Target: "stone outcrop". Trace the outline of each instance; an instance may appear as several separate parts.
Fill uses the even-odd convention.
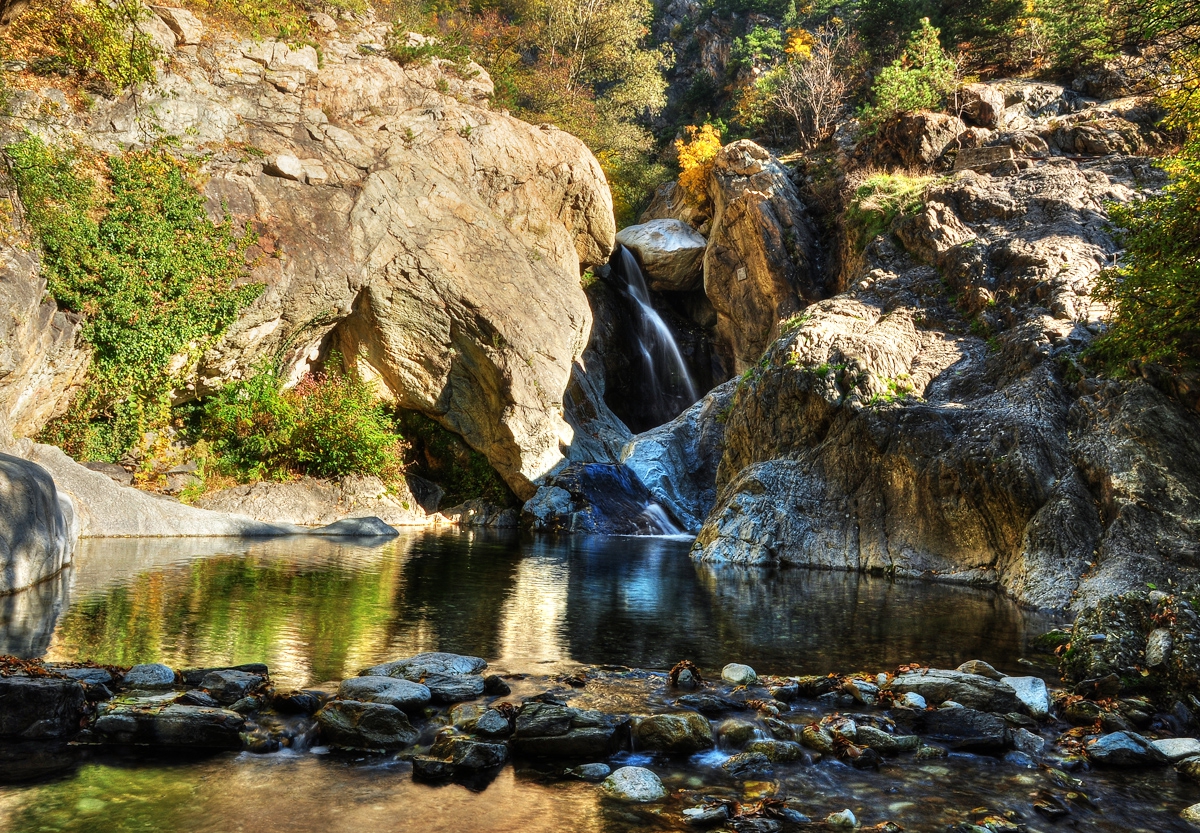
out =
[[[329,524],[346,518],[376,517],[392,526],[423,526],[429,522],[429,517],[404,481],[388,486],[375,476],[348,476],[338,481],[330,482],[309,478],[284,483],[268,481],[236,486],[206,495],[195,503],[201,509],[245,515],[264,522],[316,526]]]
[[[1146,383],[1095,379],[1077,360],[1101,324],[1089,294],[1095,276],[1116,250],[1105,229],[1103,200],[1129,200],[1149,170],[1142,159],[1110,157],[1082,165],[1055,159],[1007,177],[964,172],[927,190],[922,210],[897,222],[894,233],[872,242],[850,292],[808,307],[796,330],[778,341],[744,381],[728,419],[715,508],[700,531],[694,553],[698,558],[746,563],[792,563],[1001,585],[1024,603],[1049,607],[1085,606],[1105,594],[1149,580],[1194,580],[1200,525],[1200,435],[1195,414]]]
[[[562,461],[573,435],[563,416],[563,393],[586,343],[592,319],[579,280],[582,267],[604,263],[614,243],[611,197],[598,162],[578,139],[547,125],[535,127],[488,107],[492,83],[482,68],[439,60],[402,66],[378,54],[389,28],[381,24],[348,25],[314,49],[271,40],[241,41],[209,32],[200,47],[174,47],[155,84],[97,104],[84,115],[66,117],[47,138],[61,141],[63,132],[101,149],[117,150],[159,133],[180,137],[182,152],[215,148],[202,164],[212,216],[228,211],[236,225],[249,222],[260,236],[250,279],[265,285],[263,293],[198,362],[178,396],[185,400],[247,375],[262,358],[281,355],[292,380],[336,349],[402,407],[423,411],[483,453],[519,496],[530,497],[534,481]],[[184,43],[195,37],[195,26],[172,10],[152,19]],[[14,96],[15,114],[37,111],[55,91],[47,88]],[[39,407],[53,409],[55,396],[47,396]]]
[[[79,531],[74,505],[70,498],[59,492],[49,472],[35,463],[0,452],[0,596],[29,587],[54,575],[70,562]]]
[[[728,368],[740,372],[757,362],[765,348],[779,335],[779,322],[799,312],[808,302],[824,295],[815,259],[814,234],[799,195],[781,165],[765,149],[745,139],[728,145],[718,153],[708,191],[713,204],[712,230],[704,261],[704,290],[717,313],[716,334]]]
[[[659,219],[624,228],[616,235],[616,242],[631,250],[635,255],[647,279],[650,288],[657,291],[684,291],[694,289],[701,283],[703,259],[708,242],[688,224],[677,219]]]
[[[638,476],[631,469],[619,464],[572,464],[550,477],[523,509],[523,522],[535,531],[621,535],[678,533],[679,529],[674,520],[653,498]]]

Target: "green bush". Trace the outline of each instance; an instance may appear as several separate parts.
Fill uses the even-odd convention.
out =
[[[377,398],[374,386],[352,372],[331,371],[307,376],[295,387],[284,391],[282,379],[271,366],[263,366],[249,379],[226,386],[204,403],[200,421],[201,434],[210,441],[217,470],[241,480],[286,479],[298,474],[332,478],[353,474],[373,474],[389,480],[402,473],[404,444],[394,427],[386,405]],[[330,365],[340,363],[335,355]]]
[[[938,32],[925,17],[920,23],[920,27],[910,38],[901,57],[879,71],[871,88],[872,103],[863,110],[863,119],[872,124],[878,124],[897,114],[921,110],[933,110],[941,108],[956,85],[956,63],[942,50]]]
[[[869,175],[855,191],[846,209],[844,217],[847,234],[860,251],[864,248],[877,236],[889,230],[900,216],[913,214],[921,210],[923,202],[923,193],[934,177],[897,172],[888,173],[882,172]]]
[[[170,393],[180,380],[168,369],[173,358],[182,354],[198,356],[262,290],[260,286],[237,286],[246,273],[245,251],[255,238],[247,232],[238,237],[229,218],[216,225],[209,220],[191,169],[159,147],[89,160],[31,137],[6,149],[9,165],[30,224],[42,246],[42,266],[51,294],[61,307],[84,315],[83,335],[93,354],[88,380],[73,402],[69,414],[50,423],[43,436],[80,459],[114,460],[138,443],[147,430],[164,425],[169,417]],[[83,172],[89,162],[102,169],[107,181],[103,185]]]
[[[1135,360],[1161,365],[1175,371],[1200,371],[1200,214],[1195,207],[1200,204],[1200,139],[1192,137],[1181,152],[1163,163],[1173,180],[1161,195],[1137,202],[1110,206],[1111,221],[1117,228],[1118,244],[1125,249],[1120,267],[1103,271],[1093,296],[1110,307],[1107,331],[1091,347],[1091,355],[1114,369]]]

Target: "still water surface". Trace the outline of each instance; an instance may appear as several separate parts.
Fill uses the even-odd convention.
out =
[[[85,542],[73,569],[60,580],[0,601],[0,652],[122,664],[160,660],[177,667],[266,662],[280,686],[308,686],[344,678],[371,664],[430,649],[481,655],[500,671],[548,674],[581,664],[611,664],[663,669],[686,657],[708,670],[739,660],[766,674],[892,669],[907,661],[951,668],[969,658],[984,658],[1006,671],[1027,673],[1027,640],[1056,623],[1023,611],[997,594],[968,588],[800,570],[765,571],[695,564],[687,556],[688,542],[668,539],[586,538],[534,539],[466,532],[412,533],[378,548],[304,538],[263,542],[135,540]],[[416,784],[405,761],[306,754],[226,754],[189,760],[147,758],[143,753],[66,754],[54,775],[14,784],[0,761],[0,830],[27,831],[611,831],[673,829],[670,819],[606,806],[591,785],[548,779],[541,773],[507,767],[484,791]],[[997,760],[956,755],[944,761],[888,767],[879,773],[861,773],[832,761],[788,773],[776,785],[785,795],[804,796],[814,817],[850,806],[866,825],[893,818],[910,830],[943,830],[980,805],[1023,812],[1032,830],[1047,829],[1030,810],[1045,778]],[[1130,777],[1088,776],[1100,803],[1080,830],[1179,830],[1178,809],[1200,799],[1196,788],[1161,773]],[[718,760],[654,764],[676,795],[666,805],[677,815],[680,791],[719,780]]]

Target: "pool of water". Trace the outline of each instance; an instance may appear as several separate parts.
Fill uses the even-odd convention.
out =
[[[245,543],[226,540],[85,541],[73,569],[56,580],[0,601],[0,652],[120,664],[159,660],[180,667],[266,662],[280,686],[308,686],[341,679],[370,664],[430,649],[482,655],[498,670],[544,677],[583,664],[661,669],[686,657],[710,672],[731,661],[747,662],[760,672],[793,674],[888,669],[910,662],[948,667],[979,657],[1007,671],[1030,673],[1029,639],[1057,622],[1023,610],[997,594],[971,588],[822,572],[733,568],[692,563],[686,540],[625,538],[535,539],[494,534],[421,532],[373,548],[308,538]],[[363,831],[600,831],[683,830],[678,812],[702,794],[751,799],[763,789],[798,801],[813,818],[849,807],[866,826],[892,819],[911,831],[940,831],[988,811],[1014,813],[1031,830],[1186,831],[1177,812],[1200,799],[1200,789],[1165,770],[1143,773],[1083,772],[1070,818],[1053,828],[1032,809],[1035,800],[1066,792],[1046,770],[1025,770],[997,759],[960,755],[927,763],[902,758],[864,773],[833,760],[781,769],[770,784],[734,784],[717,768],[725,753],[706,753],[686,761],[628,759],[655,767],[672,793],[665,803],[642,810],[603,802],[593,785],[558,778],[559,773],[508,766],[488,785],[434,787],[412,781],[411,766],[399,756],[353,757],[316,753],[224,754],[187,758],[42,746],[0,749],[0,831]],[[622,697],[622,692],[584,691],[577,696]]]
[[[0,614],[0,653],[126,665],[157,660],[179,668],[265,661],[280,685],[297,687],[345,678],[372,664],[432,649],[478,655],[504,671],[533,673],[576,664],[612,664],[665,669],[684,658],[711,670],[733,661],[748,663],[762,673],[800,674],[889,669],[911,662],[950,668],[970,658],[986,658],[1002,670],[1022,672],[1029,639],[1055,622],[1027,612],[998,594],[974,588],[796,569],[770,570],[698,564],[688,558],[689,542],[675,539],[578,537],[535,539],[499,534],[421,532],[373,547],[304,538],[263,541],[137,539],[84,542],[74,567],[60,579],[8,599],[9,610]]]

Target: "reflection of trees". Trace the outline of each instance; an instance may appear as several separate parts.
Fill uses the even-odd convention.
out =
[[[369,548],[315,538],[254,543],[238,554],[213,554],[136,573],[117,586],[110,585],[77,600],[63,618],[50,654],[54,659],[89,659],[118,665],[160,660],[176,667],[266,662],[279,682],[289,686],[345,678],[374,663],[423,650],[444,650],[493,656],[498,648],[499,618],[513,586],[520,553],[511,542],[466,534],[422,534],[403,537],[383,547]],[[155,562],[157,556],[141,553],[135,563]]]

